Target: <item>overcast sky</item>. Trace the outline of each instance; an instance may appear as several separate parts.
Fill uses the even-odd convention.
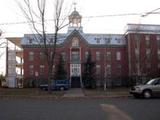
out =
[[[70,9],[71,7],[71,11],[72,13],[74,7],[72,3],[75,1],[77,3],[76,8],[78,12],[82,15],[82,23],[83,29],[85,33],[124,33],[124,29],[127,24],[127,23],[131,23],[152,24],[160,24],[160,14],[152,14],[145,17],[140,17],[140,15],[135,16],[107,16],[110,15],[126,14],[135,13],[139,13],[144,14],[158,8],[160,8],[160,1],[158,0],[65,0],[65,2],[64,6],[68,6],[66,8]],[[17,22],[21,22],[26,21],[26,20],[23,15],[21,10],[18,7],[15,1],[16,0],[0,0],[0,28],[3,32],[5,37],[6,36],[23,36],[23,34],[27,33],[31,33],[30,29],[28,28],[27,24],[16,24]],[[68,28],[64,28],[61,32],[66,32]],[[53,17],[49,15],[47,19],[51,19]],[[2,64],[0,64],[0,71],[2,71]],[[48,32],[52,33],[52,30],[49,29]],[[88,18],[89,16],[93,16],[93,18]],[[97,16],[105,16],[103,17],[95,17]],[[5,23],[9,23],[9,24],[5,25],[3,24]],[[156,11],[160,13],[160,10]],[[1,62],[1,57],[0,59],[0,63],[3,63]],[[20,0],[18,1],[22,1],[24,0]],[[36,0],[32,0],[30,1],[34,1]]]
[[[91,33],[122,33],[124,32],[124,28],[127,23],[140,23],[155,24],[159,24],[160,18],[160,14],[149,15],[143,18],[139,16],[120,16],[112,17],[114,16],[106,17],[99,17],[87,18],[85,17],[92,16],[115,15],[121,14],[136,13],[145,13],[151,11],[155,9],[160,8],[160,1],[158,0],[65,0],[65,2],[64,6],[67,6],[68,9],[72,8],[73,11],[73,6],[71,5],[74,1],[77,3],[76,7],[78,12],[82,15],[82,25],[84,29],[84,32]],[[16,36],[17,34],[22,35],[25,33],[31,32],[29,28],[28,30],[26,24],[17,24],[1,25],[4,23],[10,23],[26,21],[21,11],[18,7],[15,1],[16,0],[0,0],[0,13],[1,17],[0,22],[0,29],[2,29],[5,33],[6,34],[12,36]],[[66,32],[67,27],[66,29],[65,27],[62,32]],[[52,16],[51,15],[48,19],[52,18]],[[20,0],[18,1],[22,1],[24,0]],[[36,0],[32,0],[30,1],[34,1]],[[53,31],[48,31],[51,32]]]

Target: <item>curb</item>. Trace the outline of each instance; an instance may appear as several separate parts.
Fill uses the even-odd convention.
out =
[[[3,99],[33,99],[37,100],[35,99],[40,100],[54,100],[69,99],[98,99],[113,98],[129,98],[132,96],[128,95],[123,96],[125,95],[121,96],[119,95],[109,96],[79,96],[69,97],[59,96],[61,97],[57,96],[59,97],[53,96],[29,96],[25,95],[21,96],[17,96],[13,95],[14,96],[10,95],[0,95],[0,98]]]
[[[39,99],[37,100],[44,99],[49,99],[47,100],[52,99],[58,99],[61,97],[49,96],[30,96],[24,95],[18,96],[12,95],[14,96],[10,95],[0,95],[0,98],[3,99]]]

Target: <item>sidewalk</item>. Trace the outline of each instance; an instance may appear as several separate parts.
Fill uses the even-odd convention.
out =
[[[81,88],[72,88],[67,91],[66,92],[63,96],[64,98],[75,97],[73,98],[81,97],[85,97],[85,96]]]
[[[102,88],[100,89],[85,89],[83,90],[85,95],[85,96],[95,98],[99,98],[112,97],[116,98],[117,97],[127,97],[131,96],[129,93],[129,88],[123,88],[119,87],[121,88],[110,88],[106,89],[106,90],[105,92]]]

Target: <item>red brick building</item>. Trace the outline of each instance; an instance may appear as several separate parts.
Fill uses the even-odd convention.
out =
[[[129,76],[135,77],[136,76],[141,76],[142,78],[151,77],[155,77],[160,76],[160,25],[154,25],[136,24],[128,24],[128,27],[125,35],[127,46],[128,62]],[[140,80],[139,82],[141,82]]]
[[[155,77],[160,75],[160,25],[146,25],[128,24],[127,27],[128,27],[125,34],[90,34],[84,33],[81,24],[81,16],[75,9],[69,17],[70,24],[68,28],[68,32],[63,34],[58,34],[58,41],[56,51],[56,57],[55,61],[58,62],[60,53],[65,61],[65,68],[67,72],[67,77],[73,87],[80,87],[80,81],[84,69],[84,65],[87,56],[90,51],[92,59],[95,63],[95,72],[96,82],[97,86],[102,86],[105,82],[108,85],[113,85],[117,86],[127,84],[129,77],[142,76],[147,77],[145,76]],[[23,49],[23,53],[24,63],[23,67],[24,71],[24,80],[38,80],[42,79],[44,80],[47,78],[48,68],[47,64],[44,58],[44,53],[43,55],[42,48],[38,45],[42,42],[38,39],[38,35],[34,34],[25,34],[21,42]],[[47,34],[47,40],[53,40],[54,34]]]

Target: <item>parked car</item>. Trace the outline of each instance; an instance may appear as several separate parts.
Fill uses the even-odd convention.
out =
[[[51,90],[65,90],[69,89],[69,80],[52,80],[51,83]],[[48,90],[48,84],[42,84],[38,87],[43,90]]]
[[[153,96],[159,96],[160,94],[160,78],[156,78],[152,79],[145,84],[143,85],[139,85],[131,87],[130,91],[130,95],[131,94],[136,98],[141,97],[141,96],[145,98],[151,98]]]

